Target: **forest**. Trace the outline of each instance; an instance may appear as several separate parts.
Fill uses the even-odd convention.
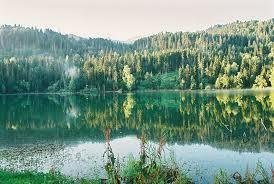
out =
[[[0,93],[36,93],[47,92],[51,93],[60,92],[125,91],[155,89],[229,89],[262,88],[274,86],[274,71],[273,67],[274,53],[274,19],[265,21],[255,21],[235,22],[224,25],[216,25],[206,30],[194,32],[160,33],[139,39],[131,43],[127,43],[100,38],[84,38],[73,35],[65,35],[48,29],[28,28],[17,25],[4,25],[0,27]]]

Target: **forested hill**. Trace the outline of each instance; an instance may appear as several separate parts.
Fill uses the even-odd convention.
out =
[[[106,52],[117,52],[121,53],[129,50],[129,45],[101,38],[93,38],[87,39],[83,38],[73,35],[64,35],[60,33],[56,32],[49,29],[44,30],[33,28],[27,28],[19,26],[13,26],[5,25],[0,27],[0,50],[1,56],[11,56],[15,55],[20,56],[28,56],[32,55],[45,54],[55,56],[62,56],[78,54],[82,55],[89,54],[98,54],[102,50]]]
[[[195,47],[200,42],[204,42],[208,44],[213,44],[214,47],[218,43],[224,45],[222,46],[227,46],[227,44],[233,45],[237,45],[241,47],[251,44],[257,38],[256,42],[260,41],[265,42],[267,38],[273,41],[273,23],[274,19],[266,21],[258,21],[236,22],[224,25],[216,25],[204,31],[197,32],[193,33],[189,32],[165,33],[160,33],[156,35],[137,40],[133,44],[135,49],[143,50],[146,49],[152,50],[159,49],[157,50],[168,49],[175,49],[191,47]],[[207,46],[209,45],[199,45],[201,46]]]
[[[108,90],[165,89],[209,89],[216,88],[221,89],[236,88],[269,87],[274,79],[272,73],[274,53],[274,19],[264,21],[258,21],[236,22],[224,25],[217,25],[204,31],[194,32],[161,33],[140,39],[130,44],[100,38],[88,39],[70,35],[65,35],[48,29],[44,30],[5,25],[0,28],[0,93],[45,92],[72,91],[70,92],[98,90],[103,91]]]

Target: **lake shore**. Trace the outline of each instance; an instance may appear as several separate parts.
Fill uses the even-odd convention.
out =
[[[220,168],[225,169],[230,180],[232,174],[237,171],[244,177],[247,164],[251,171],[256,171],[256,161],[262,161],[270,177],[270,165],[273,160],[272,131],[273,127],[271,119],[273,110],[271,98],[272,89],[256,90],[245,89],[247,90],[211,90],[209,95],[203,91],[180,91],[176,90],[142,91],[130,94],[108,94],[100,96],[82,95],[51,95],[1,96],[1,111],[0,116],[3,120],[1,132],[4,144],[9,143],[9,148],[4,145],[0,155],[3,165],[2,169],[11,169],[2,172],[9,173],[14,178],[12,174],[25,175],[25,171],[29,171],[32,178],[36,177],[37,172],[46,172],[37,174],[44,179],[52,167],[61,173],[61,178],[80,181],[84,178],[94,179],[94,175],[89,171],[95,168],[104,173],[99,176],[105,177],[103,154],[105,146],[104,141],[104,131],[111,126],[112,132],[111,142],[115,154],[125,158],[133,153],[134,158],[138,158],[140,141],[142,133],[147,134],[147,141],[157,146],[163,136],[168,150],[174,150],[178,165],[186,166],[182,170],[191,170],[190,176],[193,181],[201,176],[212,183]],[[196,177],[196,169],[204,172]],[[38,139],[46,144],[37,146]],[[121,165],[127,167],[126,160]],[[125,145],[122,151],[120,145]],[[29,146],[35,144],[34,149]],[[190,165],[183,165],[186,161]],[[249,92],[252,95],[244,95]],[[46,147],[47,143],[52,146]],[[62,147],[57,146],[59,142]],[[22,143],[22,147],[17,143]],[[268,154],[264,150],[269,150]],[[208,167],[212,171],[207,171]]]
[[[66,176],[57,171],[52,170],[46,173],[39,172],[33,171],[25,171],[17,172],[5,170],[0,170],[0,181],[6,184],[20,184],[24,183],[39,184],[43,183],[45,184],[49,183],[64,184],[107,184],[105,183],[114,184],[121,184],[119,183],[129,184],[133,183],[139,184],[143,183],[138,174],[138,165],[130,165],[130,164],[126,166],[129,173],[123,175],[123,176],[116,173],[114,180],[110,178],[98,178],[88,179],[79,177],[75,178],[69,177],[71,176]],[[225,171],[221,169],[215,174],[213,184],[220,184],[241,183],[246,184],[251,183],[258,184],[256,183],[272,184],[274,180],[274,171],[272,168],[272,177],[267,174],[267,170],[258,165],[256,171],[254,172],[247,170],[245,175],[241,176],[238,172],[232,174]],[[185,184],[189,184],[200,183],[192,178],[191,178],[185,173],[180,172],[171,168],[164,168],[162,165],[162,168],[158,168],[160,172],[158,174],[163,176],[156,180],[161,181],[164,183]],[[154,181],[155,177],[152,173],[148,173],[148,177],[145,181]],[[196,176],[202,179],[206,176]]]
[[[99,94],[116,93],[122,94],[135,93],[142,93],[147,92],[145,93],[160,92],[174,92],[193,93],[197,93],[201,94],[203,93],[208,94],[213,93],[211,94],[220,93],[230,93],[230,94],[242,92],[270,92],[274,91],[274,88],[270,87],[266,87],[268,88],[256,88],[236,89],[202,89],[192,90],[172,89],[147,89],[143,90],[123,91],[108,91],[100,92],[96,91],[84,92],[41,92],[19,93],[10,93],[4,94],[0,93],[0,95],[95,95]]]

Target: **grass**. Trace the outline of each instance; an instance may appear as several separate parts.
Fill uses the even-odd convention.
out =
[[[98,184],[102,183],[101,179],[94,179],[90,180],[81,178],[82,179],[73,179],[69,177],[63,175],[58,172],[51,171],[47,173],[43,173],[26,171],[19,172],[7,171],[4,170],[0,171],[0,184]]]
[[[108,174],[108,182],[112,184],[128,183],[131,184],[163,184],[167,183],[182,184],[193,183],[191,178],[187,176],[184,172],[180,171],[175,163],[171,164],[167,162],[163,159],[162,153],[165,142],[163,139],[160,140],[159,147],[155,149],[150,149],[146,141],[144,134],[142,135],[141,140],[140,153],[138,159],[131,158],[123,169],[122,171],[120,167],[119,159],[115,157],[110,144],[110,132],[106,131],[105,135],[107,144],[107,148],[105,153],[106,163],[105,167]]]
[[[141,141],[139,157],[137,158],[130,157],[127,163],[122,168],[119,161],[119,157],[115,157],[110,142],[110,130],[105,131],[106,145],[106,149],[104,154],[105,168],[107,175],[107,179],[97,179],[95,178],[91,180],[81,179],[74,179],[62,175],[58,172],[52,170],[47,173],[41,173],[25,171],[26,172],[16,172],[0,170],[0,184],[167,184],[191,184],[195,182],[187,175],[187,173],[179,169],[174,159],[165,160],[162,154],[165,143],[165,139],[160,139],[159,146],[154,148],[149,146],[146,141],[144,134],[141,137]],[[267,171],[260,162],[257,165],[255,172],[251,172],[247,169],[246,173],[243,177],[236,171],[232,176],[223,170],[220,170],[216,175],[214,179],[214,184],[229,184],[233,183],[242,184],[268,184],[273,183],[274,173],[273,167],[271,168],[272,174],[272,180],[269,176]]]
[[[45,173],[26,172],[22,172],[18,173],[18,172],[5,171],[1,171],[0,174],[0,183],[3,184],[54,184],[58,183],[69,184],[75,183],[70,179],[63,176],[59,174],[54,174],[50,173],[44,174]]]
[[[214,180],[214,184],[229,184],[233,183],[240,184],[273,184],[274,180],[274,172],[273,168],[271,168],[272,174],[272,180],[269,176],[265,168],[263,167],[261,162],[258,162],[256,168],[255,172],[252,172],[247,168],[245,175],[243,177],[240,173],[236,172],[231,176],[229,176],[229,174],[223,170],[220,170],[219,173],[216,174]]]

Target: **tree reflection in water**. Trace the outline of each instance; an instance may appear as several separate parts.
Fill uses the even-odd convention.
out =
[[[273,141],[274,123],[274,92],[208,93],[186,92],[146,92],[148,93],[122,94],[90,95],[22,95],[0,96],[0,141],[2,146],[37,141],[59,141],[82,140],[90,140],[96,142],[100,142],[104,141],[103,132],[106,128],[111,128],[113,138],[122,137],[128,135],[136,135],[140,137],[142,131],[146,132],[149,139],[157,142],[161,135],[165,135],[166,142],[170,144],[176,143],[180,144],[199,143],[207,144],[219,148],[225,148],[238,151],[254,151],[258,152],[263,149],[272,152],[274,151]]]

